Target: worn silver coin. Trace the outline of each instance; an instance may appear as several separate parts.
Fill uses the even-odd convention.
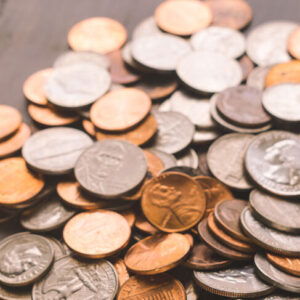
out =
[[[51,236],[43,236],[48,242],[51,246],[54,252],[54,261],[69,254],[69,253],[61,242],[57,239]]]
[[[189,148],[178,154],[176,155],[177,165],[178,166],[185,166],[193,168],[198,168],[199,161],[198,156],[195,150],[191,148]]]
[[[196,130],[193,137],[192,143],[196,145],[206,144],[211,142],[215,140],[220,136],[220,132],[215,129],[196,129]]]
[[[37,132],[28,139],[22,149],[22,154],[27,163],[33,168],[45,174],[65,174],[71,172],[74,167],[77,160],[80,155],[85,149],[93,144],[93,140],[81,130],[65,127],[58,127],[56,128],[45,129]]]
[[[136,26],[133,32],[132,37],[134,39],[141,38],[139,37],[151,36],[157,34],[161,34],[162,32],[157,25],[156,22],[155,18],[152,16],[145,19]]]
[[[176,166],[177,162],[175,156],[171,154],[155,149],[151,149],[150,152],[152,152],[157,156],[160,158],[164,165],[164,167],[165,169]]]
[[[31,286],[21,287],[8,287],[0,285],[0,299],[5,300],[17,300],[15,299],[22,300],[29,300],[33,299],[31,297],[32,288]]]
[[[265,86],[265,79],[267,74],[272,67],[273,66],[260,66],[262,67],[258,67],[254,68],[248,76],[247,81],[247,85],[258,89],[260,90],[264,90]]]

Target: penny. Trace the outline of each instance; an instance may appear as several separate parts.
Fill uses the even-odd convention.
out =
[[[160,158],[153,153],[147,150],[143,150],[146,160],[147,160],[148,170],[149,171],[154,175],[152,176],[157,176],[164,168],[163,162],[160,159]]]
[[[127,38],[127,34],[125,29],[122,24],[113,19],[101,17],[95,17],[83,20],[76,24],[72,27],[68,34],[68,41],[69,45],[73,50],[80,51],[91,51],[96,52],[102,54],[106,54],[115,50],[120,49],[125,42]]]
[[[81,131],[76,129],[65,127],[58,127],[56,128],[45,129],[35,133],[27,140],[22,150],[22,154],[27,163],[34,169],[47,174],[65,174],[71,172],[74,167],[77,160],[81,153],[88,147],[92,145],[93,141],[88,135]]]
[[[283,290],[284,290],[296,293],[300,293],[300,278],[292,275],[290,275],[280,270],[274,266],[266,259],[265,255],[258,253],[255,255],[254,262],[256,267],[261,278],[265,281]]]
[[[11,158],[8,158],[0,161],[0,201],[1,205],[13,206],[19,204],[26,202],[31,199],[35,196],[42,190],[44,186],[44,182],[43,177],[39,174],[34,173],[29,170],[26,166],[24,159],[19,157],[15,157]]]
[[[257,220],[251,212],[249,208],[245,208],[241,215],[241,224],[246,234],[250,236],[252,241],[259,246],[273,253],[293,257],[300,257],[300,236],[290,234],[281,232],[273,229],[266,226],[262,223]]]
[[[107,198],[115,198],[132,190],[140,184],[146,176],[147,168],[147,163],[142,150],[133,144],[124,141],[110,140],[104,140],[93,144],[93,146],[84,151],[77,161],[75,168],[75,176],[81,187],[93,194]],[[135,165],[135,169],[131,167]],[[128,176],[128,172],[130,172],[130,176]]]
[[[294,258],[284,257],[268,253],[267,252],[266,256],[269,261],[277,267],[285,272],[299,277],[300,275],[300,259],[298,258]]]
[[[31,286],[21,287],[15,288],[17,287],[12,287],[0,286],[0,295],[1,299],[6,300],[16,300],[14,299],[23,300],[30,300],[32,299],[31,296],[32,287]]]
[[[190,41],[192,46],[194,50],[217,52],[227,56],[231,58],[237,58],[241,56],[245,52],[246,46],[246,42],[244,36],[239,31],[226,27],[215,26],[211,26],[196,33],[192,36]]]
[[[18,233],[1,240],[0,245],[0,255],[1,259],[0,270],[0,281],[5,285],[17,287],[18,286],[25,286],[34,282],[44,275],[48,270],[53,260],[54,254],[53,250],[45,238],[37,235],[26,233]]]
[[[96,259],[111,256],[117,253],[127,245],[129,241],[131,232],[130,227],[126,219],[121,215],[115,212],[106,210],[96,210],[89,212],[83,212],[76,215],[68,221],[63,230],[63,237],[66,244],[76,253],[84,257]]]
[[[55,297],[74,299],[85,297],[85,299],[91,299],[101,295],[102,299],[113,300],[117,293],[118,289],[118,279],[116,271],[112,264],[105,260],[94,261],[93,263],[78,260],[69,256],[65,256],[54,262],[54,264],[50,272],[40,281],[34,284],[32,294],[32,300],[40,300],[55,299]]]
[[[295,23],[284,21],[272,21],[260,25],[251,30],[247,38],[246,45],[246,50],[247,54],[253,62],[260,66],[266,66],[286,62],[291,59],[287,51],[287,42],[288,38],[292,31],[296,28],[297,24]]]
[[[48,68],[36,72],[29,76],[26,80],[23,85],[23,92],[25,97],[31,102],[35,104],[43,106],[48,104],[48,101],[45,94],[44,87],[45,83],[49,77],[53,70],[52,68]]]
[[[137,229],[141,231],[152,235],[159,232],[159,230],[157,229],[148,222],[141,211],[139,210],[138,210],[136,215],[136,219],[135,226]]]
[[[254,65],[253,63],[247,55],[245,55],[240,58],[239,63],[241,67],[243,75],[243,77],[242,81],[248,80],[247,79],[249,75],[252,71],[254,69]]]
[[[74,109],[83,107],[93,103],[107,92],[111,83],[111,79],[107,70],[96,65],[88,63],[81,63],[58,68],[55,69],[50,75],[45,83],[45,92],[46,96],[51,103],[59,107],[67,109]]]
[[[96,129],[92,122],[91,121],[87,119],[83,119],[82,122],[82,126],[85,132],[89,134],[91,137],[95,137],[96,135]]]
[[[17,131],[20,126],[21,126],[22,122],[22,117],[19,111],[13,107],[5,105],[0,105],[0,140],[7,137]]]
[[[272,67],[273,66],[266,66],[262,67],[257,67],[252,70],[247,79],[247,85],[258,89],[260,90],[264,90],[265,84],[265,78],[267,74]]]
[[[135,213],[133,210],[134,209],[128,209],[124,210],[120,212],[119,211],[120,215],[121,215],[126,219],[128,223],[131,228],[134,226],[136,218]]]
[[[189,148],[185,150],[176,155],[177,165],[178,166],[185,166],[193,168],[198,168],[198,156],[195,150],[191,148]]]
[[[187,86],[196,91],[204,93],[212,93],[219,92],[229,87],[238,85],[242,79],[242,71],[238,62],[222,54],[208,51],[195,51],[189,53],[180,59],[176,68],[176,72],[180,80]]]
[[[250,206],[254,215],[263,223],[278,230],[288,232],[300,233],[300,221],[299,217],[300,209],[300,204],[295,201],[288,201],[285,199],[273,196],[265,193],[259,190],[254,190],[250,193],[249,202]]]
[[[291,55],[295,58],[299,60],[300,58],[300,28],[299,26],[289,35],[288,42],[288,50]]]
[[[133,40],[131,49],[133,57],[137,62],[146,67],[152,70],[160,72],[171,72],[175,70],[179,59],[191,50],[188,42],[181,38],[168,34],[160,34],[158,35],[146,36]]]
[[[191,177],[195,177],[203,175],[200,170],[199,168],[193,168],[186,166],[174,166],[176,167],[172,167],[165,169],[164,169],[162,173],[170,173],[170,172],[174,173],[178,173],[187,175]]]
[[[49,126],[63,126],[72,124],[78,121],[79,117],[76,113],[72,112],[62,111],[55,109],[54,107],[48,106],[43,107],[31,104],[28,107],[28,112],[31,118],[36,122],[42,125]]]
[[[113,265],[115,269],[118,276],[119,286],[120,288],[128,279],[129,281],[130,276],[127,269],[123,259],[119,258],[120,259],[113,260]]]
[[[163,163],[165,169],[167,169],[171,167],[175,167],[177,163],[176,160],[175,156],[174,156],[171,154],[155,149],[152,149],[149,151],[153,153],[160,158]]]
[[[183,36],[187,36],[199,31],[208,26],[209,26],[212,21],[212,13],[206,4],[197,1],[191,0],[179,0],[175,1],[169,1],[161,3],[155,10],[155,19],[158,25],[162,30],[172,34]]]
[[[244,298],[250,298],[267,295],[271,293],[275,288],[271,285],[267,284],[260,280],[255,273],[255,268],[251,265],[246,265],[242,266],[234,266],[223,270],[207,272],[199,271],[194,271],[194,277],[198,285],[209,292],[218,295],[225,297]]]
[[[245,161],[246,167],[248,172],[254,181],[260,186],[266,190],[279,196],[300,196],[300,182],[299,171],[300,167],[297,158],[300,154],[300,141],[298,136],[289,132],[283,131],[275,131],[275,130],[257,135],[253,140],[249,146],[246,154]]]
[[[169,232],[179,232],[187,230],[193,227],[200,221],[204,214],[206,205],[205,195],[203,189],[189,176],[183,174],[172,172],[174,173],[166,173],[152,179],[145,188],[142,199],[141,206],[145,217],[156,227],[162,231]]]
[[[209,168],[213,175],[219,180],[223,183],[232,188],[239,190],[248,190],[252,188],[251,184],[248,180],[245,173],[244,166],[244,158],[248,147],[254,137],[248,134],[233,133],[231,134],[227,134],[221,137],[214,142],[209,148],[207,155],[207,159]],[[223,161],[226,161],[226,165],[224,165]]]
[[[184,235],[176,233],[164,234],[166,233],[157,233],[138,242],[131,247],[127,252],[124,259],[127,268],[133,273],[143,275],[150,275],[162,273],[173,268],[181,262],[187,255],[190,249],[190,243]],[[168,252],[164,250],[168,248]]]
[[[161,34],[162,32],[158,27],[156,23],[155,18],[152,16],[149,17],[141,21],[134,29],[132,34],[132,38],[135,39],[146,36],[151,36],[157,34]]]
[[[117,297],[117,300],[131,300],[139,297],[142,299],[147,299],[147,297],[151,297],[154,299],[177,300],[186,300],[185,290],[181,283],[177,280],[167,274],[160,274],[153,276],[132,276],[121,288]]]

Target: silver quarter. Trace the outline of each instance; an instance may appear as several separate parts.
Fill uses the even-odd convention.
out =
[[[198,156],[195,150],[191,148],[189,148],[176,155],[177,165],[178,166],[184,166],[194,168],[198,168],[199,162]]]
[[[176,166],[176,157],[171,154],[155,149],[151,149],[150,152],[152,152],[157,156],[160,158],[164,165],[164,167],[165,169]]]
[[[258,67],[254,68],[248,76],[247,81],[247,85],[258,89],[260,90],[264,90],[265,86],[265,78],[267,74],[272,67],[273,66],[266,66],[262,67]]]

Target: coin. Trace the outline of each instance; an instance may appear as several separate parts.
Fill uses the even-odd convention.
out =
[[[65,127],[58,127],[56,128],[44,129],[32,135],[26,142],[22,150],[22,154],[27,163],[34,169],[47,174],[65,174],[72,171],[78,158],[83,151],[93,143],[92,139],[88,135],[81,131],[76,129]]]
[[[294,57],[299,60],[300,58],[300,28],[299,26],[289,35],[288,42],[288,50],[290,54]]]
[[[210,93],[219,92],[229,87],[238,85],[242,79],[242,71],[238,62],[222,54],[208,51],[195,51],[189,53],[180,59],[176,68],[176,72],[180,80],[186,85],[194,90],[199,92]]]
[[[73,109],[83,107],[91,104],[107,92],[111,83],[111,79],[107,70],[96,65],[88,63],[81,63],[58,68],[55,69],[49,76],[45,83],[45,92],[46,96],[51,103],[59,107],[67,109]]]
[[[124,259],[126,266],[131,272],[142,275],[150,275],[162,273],[173,268],[181,262],[187,255],[190,249],[190,243],[184,235],[176,233],[164,234],[166,233],[157,233],[138,242],[131,247],[127,252]],[[163,250],[168,248],[168,251]]]
[[[96,129],[92,122],[91,121],[87,119],[83,119],[81,125],[82,123],[82,126],[85,132],[89,134],[91,137],[95,137],[96,135]]]
[[[162,32],[158,27],[156,23],[155,18],[152,16],[150,16],[140,22],[134,29],[132,34],[132,38],[135,39],[146,36],[151,36],[157,34],[161,34]]]
[[[266,190],[279,196],[300,196],[300,184],[299,169],[300,169],[297,158],[300,154],[300,141],[298,136],[289,132],[283,131],[275,131],[275,130],[257,135],[253,140],[249,146],[246,154],[245,161],[246,167],[248,172],[254,181],[260,186]]]
[[[69,45],[73,50],[80,51],[91,51],[103,54],[106,54],[122,47],[126,40],[127,34],[125,29],[122,24],[113,19],[101,17],[96,17],[83,20],[76,24],[72,27],[68,34],[68,41]]]
[[[163,162],[160,159],[160,158],[153,153],[147,150],[143,150],[145,157],[147,161],[148,168],[148,172],[149,170],[153,176],[157,176],[164,168]]]
[[[162,231],[169,232],[177,232],[184,231],[193,227],[200,221],[203,216],[205,211],[206,201],[203,189],[190,177],[186,175],[178,173],[166,173],[154,178],[149,182],[145,188],[142,199],[141,206],[144,214],[148,220],[156,227]]]
[[[19,111],[13,107],[5,105],[0,105],[0,140],[7,137],[17,131],[20,126],[21,126],[22,122],[22,117]]]
[[[295,23],[284,21],[273,21],[271,22],[264,23],[252,29],[247,38],[246,44],[246,48],[247,54],[253,62],[260,66],[266,66],[274,64],[286,62],[291,59],[287,51],[287,41],[289,36],[292,31],[296,28],[297,24]]]
[[[177,165],[178,166],[185,166],[193,168],[198,168],[198,164],[199,164],[198,160],[198,156],[195,150],[191,148],[189,148],[185,150],[176,155]]]
[[[271,293],[274,289],[274,287],[261,281],[256,275],[254,266],[250,265],[246,265],[242,266],[234,266],[223,270],[207,272],[199,271],[194,271],[194,277],[198,285],[211,293],[219,295],[225,297],[232,297],[236,298],[241,297],[246,298],[250,298],[267,295]]]
[[[199,148],[197,152],[198,152],[199,164],[198,168],[200,171],[200,173],[203,174],[198,176],[210,176],[212,175],[210,171],[209,170],[207,162],[207,150],[206,148],[202,148],[199,152]]]
[[[214,142],[209,148],[207,155],[207,159],[209,168],[215,177],[223,183],[232,188],[239,190],[248,190],[252,188],[251,184],[248,180],[245,173],[244,166],[244,159],[246,151],[249,145],[254,137],[248,134],[232,133],[233,134],[227,134],[221,137]],[[224,165],[224,161],[226,161],[226,165]]]
[[[148,150],[153,153],[160,158],[163,163],[165,169],[167,169],[171,167],[175,167],[176,165],[176,157],[171,154],[155,149]]]
[[[190,41],[192,46],[194,50],[217,52],[227,56],[231,58],[237,58],[241,56],[245,52],[246,46],[246,42],[244,36],[238,31],[227,27],[215,26],[211,26],[196,33],[192,36]]]
[[[220,131],[219,133],[216,129],[196,129],[195,133],[193,137],[192,143],[196,145],[197,146],[199,146],[210,143],[217,139],[220,135]]]
[[[66,250],[61,242],[55,238],[50,236],[43,236],[51,246],[53,248],[54,254],[54,261],[64,256],[68,255],[67,251]]]
[[[75,176],[80,185],[86,190],[94,194],[107,198],[115,198],[130,191],[136,187],[142,182],[146,175],[147,169],[147,165],[145,157],[141,149],[134,145],[124,141],[110,140],[104,140],[93,144],[93,146],[84,151],[77,161],[75,168]],[[130,170],[130,176],[127,175]],[[134,168],[131,166],[137,166]]]
[[[300,233],[300,221],[299,217],[300,211],[300,204],[295,201],[288,201],[285,199],[273,196],[265,193],[259,190],[254,190],[250,193],[249,202],[250,206],[255,217],[268,226],[272,227],[278,230],[288,232]]]
[[[141,231],[152,235],[159,232],[159,230],[157,229],[148,222],[143,214],[140,210],[137,210],[136,217],[135,227],[139,230]]]
[[[50,266],[53,260],[54,254],[53,250],[45,238],[37,235],[26,233],[18,233],[1,240],[0,245],[0,255],[1,259],[0,270],[0,280],[4,285],[13,286],[26,286],[36,281],[46,273]]]
[[[30,300],[32,299],[31,296],[32,287],[31,286],[21,287],[15,288],[17,287],[10,287],[0,286],[0,295],[1,299],[6,300],[16,300],[14,299],[23,300]]]
[[[268,253],[267,252],[266,256],[269,261],[277,267],[285,272],[299,277],[300,275],[300,259],[298,258],[294,258],[284,257]]]
[[[300,236],[290,234],[281,232],[273,229],[266,226],[262,223],[255,219],[249,208],[245,208],[241,215],[241,224],[245,233],[251,237],[251,240],[259,246],[273,253],[294,257],[300,257]]]
[[[199,168],[194,168],[186,166],[174,166],[176,167],[172,167],[165,169],[164,169],[162,173],[170,173],[170,172],[174,173],[178,173],[187,175],[191,177],[195,177],[203,175]]]
[[[252,71],[254,69],[254,65],[250,58],[246,55],[239,59],[239,63],[241,67],[243,75],[243,77],[242,81],[248,80],[247,79],[249,75]]]
[[[259,298],[259,300],[298,300],[299,296],[298,298],[297,294],[284,292],[279,290],[280,291],[276,291],[268,296],[263,298]]]
[[[272,67],[273,66],[264,66],[262,67],[258,67],[254,68],[252,72],[249,75],[247,79],[247,85],[258,89],[261,90],[263,90],[265,86],[265,78],[267,74]]]
[[[112,264],[105,260],[94,261],[93,263],[78,260],[69,256],[65,256],[56,261],[55,262],[50,272],[40,281],[34,284],[32,294],[32,300],[40,300],[55,299],[55,297],[75,299],[81,298],[90,299],[97,297],[101,294],[102,299],[113,300],[117,293],[118,289],[118,279],[116,271]]]

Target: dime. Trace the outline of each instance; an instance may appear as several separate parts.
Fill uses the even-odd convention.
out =
[[[0,105],[0,140],[7,137],[17,131],[20,126],[21,126],[22,122],[22,117],[19,111],[13,107],[5,105]]]
[[[150,224],[146,219],[143,214],[139,209],[136,214],[136,218],[135,227],[139,230],[148,234],[150,234],[152,235],[159,232],[159,230]]]
[[[283,131],[268,131],[270,132],[263,133],[255,137],[249,146],[246,154],[245,161],[247,170],[254,181],[259,185],[270,192],[280,196],[300,196],[300,177],[299,172],[300,168],[298,158],[300,154],[300,140],[298,136],[289,132]]]
[[[227,56],[231,58],[237,58],[241,56],[245,52],[246,46],[246,42],[244,36],[238,31],[227,27],[211,26],[196,33],[192,36],[190,41],[192,46],[194,50],[217,52]]]
[[[174,166],[176,167],[171,167],[164,170],[162,173],[171,173],[169,172],[175,173],[179,173],[187,175],[191,177],[195,177],[203,175],[199,168],[194,168],[186,166]]]
[[[294,57],[299,60],[300,58],[300,27],[298,26],[290,35],[288,39],[288,50],[290,54]]]
[[[0,270],[0,281],[4,284],[10,286],[24,286],[33,283],[45,274],[49,268],[54,258],[54,252],[50,245],[45,238],[37,235],[26,233],[18,233],[1,240],[0,245],[0,255],[1,259]]]
[[[239,59],[239,63],[241,67],[243,75],[243,77],[242,81],[248,80],[247,79],[249,75],[252,71],[254,68],[254,64],[251,60],[247,55],[244,55],[243,57]]]
[[[80,155],[88,146],[92,145],[93,141],[88,135],[81,131],[76,129],[65,127],[59,127],[42,130],[37,132],[28,139],[22,149],[22,154],[27,163],[34,169],[47,174],[65,174],[71,172],[74,167],[77,160]]]
[[[191,52],[181,58],[177,65],[176,70],[178,76],[181,81],[189,87],[199,92],[210,93],[219,92],[229,87],[238,85],[242,79],[242,71],[238,62],[222,54],[208,51],[194,51],[196,52]]]
[[[166,173],[152,179],[145,188],[142,199],[141,206],[144,214],[151,223],[162,231],[169,232],[177,232],[184,231],[193,227],[200,221],[203,216],[205,211],[206,201],[203,189],[190,177],[186,175],[177,173]]]
[[[10,287],[0,286],[0,298],[4,300],[17,300],[15,299],[22,300],[29,300],[33,299],[31,297],[32,288],[31,286],[21,287],[15,288],[17,287]]]
[[[247,79],[247,85],[258,89],[261,90],[263,90],[265,86],[265,78],[272,66],[265,66],[263,67],[258,67],[254,68],[252,72],[249,75]]]
[[[163,162],[160,159],[160,158],[153,153],[147,150],[143,150],[146,160],[147,160],[148,170],[153,176],[157,176],[164,168]]]
[[[198,168],[199,161],[198,160],[198,156],[195,150],[191,148],[188,148],[188,149],[176,155],[177,165],[178,166],[185,166],[193,168]]]
[[[136,39],[141,37],[150,36],[157,34],[161,34],[162,32],[158,27],[156,23],[155,18],[152,16],[145,19],[141,22],[135,27],[132,35],[133,39]]]
[[[138,242],[131,247],[127,252],[124,259],[126,265],[129,270],[137,274],[144,275],[150,275],[162,273],[173,268],[181,262],[187,255],[190,249],[190,243],[184,235],[176,233],[164,234],[166,233],[157,233]],[[168,248],[168,251],[163,250]]]
[[[160,158],[164,165],[164,168],[167,169],[171,167],[175,167],[177,163],[176,160],[175,156],[174,156],[171,154],[155,149],[152,149],[149,151],[153,153]]]
[[[300,259],[298,258],[293,258],[278,256],[273,254],[267,253],[266,255],[267,259],[277,267],[287,273],[300,277]]]

